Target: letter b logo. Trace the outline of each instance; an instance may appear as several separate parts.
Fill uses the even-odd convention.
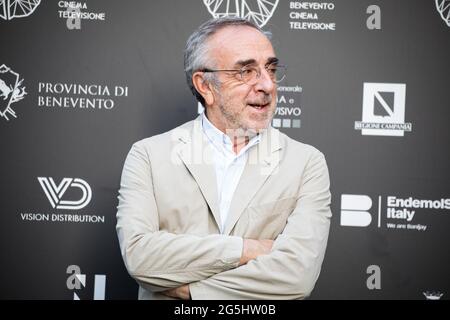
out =
[[[359,195],[341,194],[341,219],[340,224],[343,226],[348,226],[365,227],[371,223],[372,219],[371,213],[366,210],[370,210],[372,206],[372,202],[371,198],[365,195]]]

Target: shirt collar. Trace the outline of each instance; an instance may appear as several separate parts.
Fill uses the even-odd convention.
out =
[[[246,152],[253,146],[260,142],[260,136],[259,134],[250,139],[249,143],[245,147],[241,149],[238,155],[235,154],[232,149],[232,142],[229,136],[225,134],[212,124],[207,117],[205,111],[202,114],[202,125],[203,131],[209,140],[218,150],[222,150],[232,154],[237,157]]]

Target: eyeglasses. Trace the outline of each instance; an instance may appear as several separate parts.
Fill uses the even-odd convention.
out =
[[[242,81],[250,85],[256,84],[261,75],[261,68],[254,66],[245,66],[239,69],[228,69],[230,70],[223,69],[217,70],[205,68],[198,71],[205,72],[235,72],[238,78]],[[269,64],[271,65],[264,66],[270,78],[273,82],[278,83],[282,81],[286,77],[286,73],[287,67],[282,65]]]

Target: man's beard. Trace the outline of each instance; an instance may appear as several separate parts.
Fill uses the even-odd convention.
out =
[[[250,125],[245,123],[246,121],[242,119],[245,108],[253,108],[245,104],[241,110],[237,112],[233,112],[228,108],[226,106],[228,101],[224,101],[223,97],[219,95],[219,101],[218,105],[221,113],[227,121],[227,126],[226,130],[234,130],[253,131],[257,132],[266,129],[269,125],[271,120],[275,112],[275,108],[269,112],[258,116],[263,117],[256,121],[266,121],[265,125],[261,128],[253,128],[248,126]],[[271,103],[272,99],[269,94],[262,99],[261,104],[266,104]],[[271,106],[267,106],[267,108],[271,108]]]

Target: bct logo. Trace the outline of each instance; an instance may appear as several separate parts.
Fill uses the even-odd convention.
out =
[[[436,7],[441,17],[448,27],[450,27],[450,0],[435,0]]]
[[[16,18],[26,17],[32,14],[39,4],[40,4],[41,0],[0,0],[0,17],[6,20],[10,20]]]
[[[367,227],[372,221],[372,216],[368,211],[372,206],[372,202],[371,198],[365,195],[359,195],[341,194],[341,220],[340,222],[342,226]]]
[[[211,15],[215,18],[223,17],[225,16],[238,17],[249,20],[255,23],[260,27],[264,26],[272,16],[277,6],[279,0],[225,0],[227,1],[219,0],[203,0],[204,3]]]
[[[86,287],[86,275],[81,273],[80,267],[76,265],[71,265],[67,267],[66,273],[70,275],[67,279],[66,285],[69,290],[79,290]],[[97,275],[96,273],[94,283],[94,291],[93,300],[105,300],[106,275]],[[74,292],[73,300],[81,300],[78,294]]]
[[[406,88],[406,84],[374,83],[364,83],[362,121],[355,121],[355,130],[361,130],[363,135],[392,136],[404,136],[404,131],[412,131],[412,123],[405,123],[405,108]]]
[[[90,187],[84,180],[77,178],[63,178],[59,185],[57,186],[52,178],[38,177],[38,180],[53,208],[59,209],[63,209],[76,210],[84,208],[90,201],[92,197],[92,192]],[[82,190],[82,195],[80,199],[75,201],[69,200],[61,200],[63,196],[69,187],[74,188],[78,188]]]
[[[25,89],[22,85],[23,79],[21,81],[18,74],[10,69],[10,68],[3,64],[0,67],[0,116],[9,121],[8,114],[16,118],[17,118],[15,112],[11,107],[12,104],[23,99],[26,94]]]

